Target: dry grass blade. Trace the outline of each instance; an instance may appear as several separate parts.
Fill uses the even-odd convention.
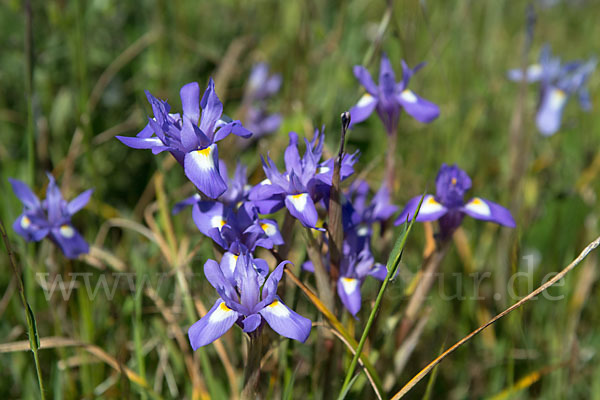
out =
[[[431,362],[415,376],[398,392],[394,396],[391,400],[396,400],[401,398],[407,393],[419,382],[438,364],[462,345],[479,333],[498,320],[530,300],[560,280],[575,267],[584,260],[586,256],[600,245],[600,236],[593,241],[581,252],[577,258],[551,279],[526,296],[522,299],[493,318],[459,341]]]
[[[510,398],[514,395],[520,391],[529,387],[541,379],[541,377],[550,373],[554,371],[559,368],[563,367],[568,364],[565,362],[555,365],[548,366],[541,369],[528,374],[522,378],[518,380],[515,384],[503,390],[499,393],[488,400],[502,400]]]
[[[184,356],[185,364],[193,384],[195,393],[196,393],[194,398],[203,398],[207,397],[207,393],[206,388],[197,368],[195,367],[192,355],[189,350],[190,348],[185,336],[177,322],[176,318],[171,311],[166,305],[163,300],[156,292],[154,289],[149,287],[145,289],[146,295],[153,301],[168,324],[171,329],[176,341]]]
[[[40,349],[45,349],[65,347],[81,347],[89,353],[107,364],[118,372],[123,372],[130,381],[138,385],[144,389],[154,398],[158,399],[161,397],[153,391],[149,386],[146,380],[127,367],[123,365],[116,359],[99,347],[91,344],[69,338],[59,337],[47,337],[40,339]],[[0,344],[0,353],[5,353],[30,350],[29,340]]]

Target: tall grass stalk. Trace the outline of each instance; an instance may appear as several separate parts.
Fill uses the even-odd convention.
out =
[[[43,400],[46,398],[39,356],[38,352],[40,345],[35,317],[35,316],[27,300],[25,291],[20,271],[15,259],[2,219],[0,217],[0,233],[5,245],[10,263],[17,282],[20,299],[24,308],[27,322],[30,347],[33,354],[40,394],[40,398]]]

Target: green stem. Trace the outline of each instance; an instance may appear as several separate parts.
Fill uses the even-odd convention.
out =
[[[262,355],[262,334],[250,335],[250,339],[248,351],[248,356],[245,368],[244,377],[244,386],[241,395],[241,400],[253,400],[258,398],[258,385],[260,377],[260,363]]]
[[[45,390],[42,377],[42,374],[38,351],[40,345],[34,313],[27,301],[21,274],[15,260],[6,232],[3,222],[0,217],[0,230],[8,255],[13,272],[17,281],[20,298],[25,310],[30,346],[33,353],[41,399],[45,400]]]
[[[416,212],[412,220],[406,229],[404,233],[398,240],[391,254],[387,264],[388,272],[384,281],[383,282],[376,299],[375,304],[370,314],[355,353],[347,372],[344,382],[340,391],[340,397],[344,398],[342,394],[346,393],[363,348],[365,344],[370,330],[375,320],[375,317],[380,306],[385,290],[392,278],[396,275],[401,257],[408,235],[410,232],[414,223],[415,219],[419,212],[423,199],[424,195],[421,199]]]

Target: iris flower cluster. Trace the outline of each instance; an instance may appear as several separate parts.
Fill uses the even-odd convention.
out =
[[[208,313],[190,327],[188,334],[192,347],[196,349],[212,342],[221,336],[236,323],[241,326],[244,332],[257,335],[266,323],[275,331],[284,336],[305,342],[311,330],[311,322],[288,308],[276,294],[278,282],[288,261],[281,262],[271,273],[266,261],[252,255],[257,247],[270,249],[274,246],[284,244],[276,220],[259,217],[265,203],[255,202],[252,198],[253,189],[248,185],[245,166],[238,164],[233,177],[229,179],[225,163],[219,160],[216,143],[231,133],[247,139],[252,133],[238,121],[227,122],[222,116],[223,106],[215,92],[214,83],[211,78],[207,89],[199,102],[199,87],[197,83],[187,84],[180,90],[183,114],[171,114],[169,105],[147,93],[154,113],[146,128],[135,137],[117,137],[129,147],[150,149],[156,154],[167,150],[183,165],[185,174],[201,192],[183,200],[175,205],[173,212],[177,213],[187,206],[193,206],[192,217],[199,230],[223,249],[223,255],[220,262],[208,259],[204,267],[205,276],[220,296]],[[256,77],[255,96],[261,97],[273,91],[278,84],[271,80],[261,80]],[[300,188],[296,182],[299,178],[304,186],[310,180],[309,173],[291,174],[296,189]],[[320,157],[320,149],[318,157],[314,158],[314,176]]]
[[[576,95],[578,97],[581,108],[588,112],[591,108],[591,103],[589,93],[586,85],[590,75],[595,69],[597,62],[595,58],[584,61],[574,61],[563,64],[559,58],[552,56],[550,48],[547,44],[541,51],[538,63],[529,66],[525,71],[518,69],[509,70],[508,78],[513,81],[520,81],[524,80],[529,83],[540,82],[540,98],[536,118],[536,125],[541,134],[548,136],[555,134],[560,128],[564,108],[569,98]]]

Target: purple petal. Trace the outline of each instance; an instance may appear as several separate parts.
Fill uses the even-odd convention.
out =
[[[88,203],[93,192],[93,189],[90,189],[83,192],[72,200],[67,204],[67,211],[71,216],[81,209]]]
[[[202,98],[201,102],[202,114],[199,128],[212,140],[214,133],[214,129],[215,125],[222,115],[223,110],[223,106],[215,91],[213,78],[210,78],[208,86]]]
[[[181,212],[185,207],[194,205],[195,204],[201,200],[201,196],[197,193],[181,201],[176,203],[173,207],[172,212],[173,216]]]
[[[378,103],[377,98],[366,92],[359,100],[357,104],[350,109],[351,121],[351,126],[352,126],[365,120],[370,116],[375,109]]]
[[[164,144],[160,138],[156,137],[141,138],[139,137],[116,136],[117,139],[127,146],[131,148],[138,149],[159,149],[163,151],[169,148]]]
[[[377,86],[374,82],[370,74],[366,68],[357,64],[353,69],[354,74],[356,78],[357,78],[359,82],[370,94],[375,95],[377,94],[378,90]]]
[[[47,227],[40,225],[36,224],[36,223],[31,216],[23,214],[17,218],[13,224],[13,230],[27,241],[39,241],[44,238],[48,234],[49,230]]]
[[[474,197],[461,208],[461,211],[474,218],[486,221],[494,222],[508,227],[515,228],[516,224],[509,210],[495,203],[479,197]]]
[[[284,241],[278,227],[276,220],[264,219],[259,220],[260,226],[264,232],[274,245],[280,245],[284,244]]]
[[[220,264],[220,268],[224,276],[233,284],[235,284],[234,278],[235,272],[236,267],[238,259],[238,255],[232,253],[228,251],[224,253]]]
[[[294,171],[299,175],[302,171],[301,160],[298,149],[298,135],[294,132],[289,132],[289,143],[286,149],[284,154],[284,158],[286,169],[288,173]]]
[[[255,331],[260,325],[262,321],[260,314],[252,314],[248,316],[242,321],[243,330],[244,332],[249,333]]]
[[[136,136],[136,137],[141,138],[149,138],[155,133],[150,125],[151,124],[147,124]]]
[[[214,144],[204,149],[192,151],[185,155],[184,164],[184,171],[189,180],[203,193],[209,197],[215,199],[226,191],[227,186],[220,174],[218,168],[218,151],[216,145]]]
[[[27,208],[32,209],[37,209],[41,207],[41,204],[38,198],[25,183],[19,180],[8,178],[9,181],[16,196]]]
[[[381,91],[384,96],[390,96],[394,93],[395,89],[395,75],[390,61],[385,52],[382,56],[380,65],[379,86]]]
[[[568,97],[564,91],[555,87],[549,87],[544,92],[538,112],[536,116],[536,121],[538,129],[543,135],[548,136],[552,135],[558,131],[560,127],[562,118],[562,113]]]
[[[58,221],[62,216],[62,212],[64,200],[57,184],[54,177],[50,173],[46,173],[49,180],[49,183],[47,187],[46,196],[48,217],[48,221],[51,223]]]
[[[249,138],[252,136],[252,132],[245,128],[239,120],[237,120],[225,124],[221,126],[214,137],[213,141],[216,142],[225,138],[231,133],[237,136],[244,138]]]
[[[315,228],[318,220],[318,215],[313,201],[307,192],[294,195],[287,195],[285,199],[285,204],[292,216],[296,218],[305,226],[311,228]]]
[[[89,245],[83,238],[74,228],[71,224],[64,224],[57,228],[53,228],[50,232],[51,237],[60,248],[66,257],[72,259],[76,258],[81,254],[85,254],[89,252]]]
[[[282,277],[284,270],[286,264],[292,264],[288,261],[283,261],[277,266],[267,279],[263,288],[262,295],[262,299],[264,300],[268,299],[269,301],[274,298],[275,298],[278,284]]]
[[[231,328],[238,318],[239,313],[227,307],[222,299],[218,299],[207,314],[189,328],[188,335],[191,345],[194,351],[201,347],[211,343],[220,337]]]
[[[439,107],[435,104],[417,95],[409,89],[405,89],[396,97],[407,113],[419,121],[425,123],[429,123],[438,117],[440,112]]]
[[[423,222],[436,220],[447,213],[447,208],[437,201],[434,196],[429,194],[424,197],[422,205],[416,219],[417,222]],[[395,225],[400,225],[408,220],[409,222],[411,221],[420,201],[422,196],[416,196],[409,201],[395,222]]]
[[[219,202],[202,201],[196,203],[193,208],[192,215],[194,221],[199,230],[205,235],[209,236],[209,233],[211,229],[215,228],[219,230],[225,225],[224,214],[224,208],[223,204]]]
[[[529,83],[536,82],[542,79],[544,72],[543,67],[539,64],[535,64],[528,66],[525,72],[525,81]],[[522,69],[518,68],[519,69],[513,69],[509,70],[508,75],[508,79],[512,81],[519,82],[523,80],[523,73]]]
[[[381,281],[382,281],[386,278],[388,271],[386,266],[380,263],[375,263],[374,265],[368,273],[368,275],[369,275]]]
[[[199,138],[195,131],[191,120],[184,115],[182,122],[182,128],[180,134],[181,143],[184,149],[189,152],[195,150],[199,147],[200,143]]]
[[[342,302],[345,307],[351,314],[355,316],[359,311],[361,307],[361,295],[360,291],[361,283],[359,279],[346,277],[339,277],[337,284],[337,291],[340,298]]]
[[[185,85],[180,89],[180,94],[182,105],[183,115],[191,120],[195,124],[197,124],[200,116],[199,104],[200,94],[200,90],[198,82],[193,82]]]
[[[301,316],[290,309],[283,303],[279,297],[276,297],[272,302],[261,310],[259,312],[273,330],[283,336],[303,342],[305,342],[308,337],[309,336],[312,324],[310,320]]]
[[[204,263],[204,272],[205,276],[209,282],[219,293],[219,294],[223,294],[233,299],[236,295],[235,289],[232,285],[231,281],[227,279],[225,271],[223,269],[223,261],[220,266],[215,260],[209,259]]]

